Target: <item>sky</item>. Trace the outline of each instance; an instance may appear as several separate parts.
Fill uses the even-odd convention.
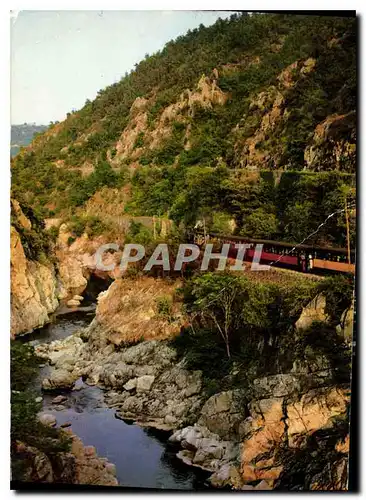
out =
[[[50,121],[63,120],[72,109],[80,109],[87,99],[93,100],[100,89],[120,80],[126,72],[130,71],[147,53],[151,54],[161,49],[169,41],[202,24],[206,26],[212,24],[220,17],[229,17],[232,12],[168,11],[22,11],[11,17],[11,124],[33,123],[49,125]]]

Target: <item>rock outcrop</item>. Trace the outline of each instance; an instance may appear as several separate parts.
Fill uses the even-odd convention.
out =
[[[26,469],[22,478],[22,482],[43,483],[60,483],[89,485],[112,486],[118,486],[115,466],[105,458],[98,457],[94,446],[84,446],[81,440],[69,430],[61,430],[64,434],[71,438],[71,448],[69,452],[61,452],[52,457],[47,455],[35,447],[26,445],[22,443],[18,443],[16,453],[26,465]]]
[[[58,289],[59,285],[53,265],[51,263],[43,264],[39,262],[30,260],[26,258],[20,236],[17,230],[12,225],[10,242],[11,246],[11,336],[14,337],[19,334],[31,332],[33,329],[41,327],[45,324],[50,321],[51,314],[55,311],[59,304],[58,297]]]
[[[94,337],[99,342],[111,343],[116,345],[125,344],[142,340],[170,338],[179,332],[184,320],[181,310],[181,304],[174,291],[179,286],[179,282],[169,283],[165,281],[147,277],[143,277],[139,279],[116,279],[106,292],[102,293],[98,298],[98,304],[94,326],[95,333]],[[158,308],[160,301],[165,301],[167,305],[166,310],[162,311]]]
[[[339,115],[335,114],[328,117],[316,126],[312,140],[305,150],[304,157],[307,167],[313,170],[339,169],[346,171],[352,171],[356,157],[356,112],[351,112],[345,115]]]
[[[214,106],[224,106],[230,96],[221,90],[217,82],[219,76],[217,69],[214,69],[211,76],[202,75],[194,89],[186,89],[182,92],[177,101],[172,103],[163,110],[152,129],[149,127],[148,118],[149,109],[153,106],[155,98],[153,97],[149,98],[137,97],[130,108],[128,125],[125,128],[116,144],[114,157],[112,159],[110,150],[108,154],[111,164],[118,166],[120,162],[128,157],[135,161],[132,165],[134,167],[138,165],[136,161],[144,153],[144,147],[138,146],[138,137],[143,138],[144,146],[151,150],[159,148],[172,135],[173,127],[173,123],[182,123],[186,127],[185,138],[185,150],[190,148],[189,140],[190,130],[190,126],[186,116],[193,117],[196,108],[210,109]]]

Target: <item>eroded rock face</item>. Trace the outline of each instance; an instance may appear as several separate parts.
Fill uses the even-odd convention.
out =
[[[329,388],[323,388],[315,389],[303,395],[299,401],[288,405],[286,422],[287,426],[288,443],[290,447],[297,447],[303,438],[304,434],[310,434],[319,429],[328,426],[332,426],[332,418],[338,415],[342,415],[346,410],[347,402],[349,401],[348,390],[343,388],[331,387]]]
[[[117,345],[134,342],[144,339],[162,339],[171,337],[178,332],[184,320],[179,302],[174,300],[174,292],[179,283],[170,284],[165,281],[147,277],[136,280],[128,279],[118,279],[111,285],[107,291],[98,297],[98,304],[95,321],[97,327],[95,337],[99,345],[104,341],[105,345],[109,343]],[[169,297],[172,301],[172,309],[170,319],[160,314],[157,305],[158,297]]]
[[[295,325],[297,329],[305,329],[311,325],[313,321],[327,321],[327,316],[325,312],[326,302],[326,298],[322,295],[318,295],[303,309],[301,314]]]
[[[354,171],[356,156],[356,112],[351,112],[345,115],[339,115],[335,114],[328,117],[316,126],[313,137],[311,142],[305,150],[304,157],[306,163],[308,167],[314,170],[322,170],[326,168],[327,164],[332,165],[332,169],[341,169],[347,171]]]
[[[294,396],[290,398],[273,398],[254,401],[249,405],[250,415],[241,425],[243,439],[241,447],[241,471],[244,483],[249,483],[253,481],[264,480],[272,488],[283,472],[285,463],[278,452],[284,447],[299,449],[305,445],[306,441],[312,434],[321,429],[331,428],[334,424],[333,418],[344,415],[349,398],[348,389],[334,386],[314,389],[302,395],[299,400],[293,402]],[[347,449],[347,443],[337,443],[338,448]]]
[[[58,283],[54,269],[51,264],[45,265],[35,261],[30,261],[26,258],[19,234],[15,228],[11,226],[11,237],[10,241],[11,247],[11,336],[14,337],[19,334],[31,332],[33,329],[41,327],[45,324],[50,321],[50,315],[55,311],[58,306]]]
[[[245,436],[241,446],[242,450],[241,459],[241,473],[245,483],[258,480],[264,480],[272,482],[277,479],[282,471],[282,466],[274,466],[275,453],[284,438],[285,430],[283,407],[283,398],[271,398],[251,403],[250,410],[251,415],[243,423],[242,429]]]
[[[149,99],[141,97],[136,98],[130,109],[129,117],[129,121],[115,146],[116,152],[113,159],[109,151],[109,158],[112,164],[118,165],[121,160],[128,157],[136,161],[136,166],[139,157],[143,154],[145,148],[154,149],[159,147],[171,136],[173,129],[173,124],[178,122],[184,124],[186,128],[185,141],[185,149],[189,149],[190,145],[189,143],[190,127],[185,115],[193,116],[196,108],[199,107],[207,109],[217,105],[220,106],[224,105],[228,99],[228,94],[222,91],[217,83],[218,73],[216,68],[210,76],[202,75],[194,89],[187,89],[181,93],[177,101],[167,106],[156,120],[152,127],[149,127],[148,118],[148,111],[154,103],[154,96]],[[136,141],[140,136],[143,140],[143,147],[138,147]]]

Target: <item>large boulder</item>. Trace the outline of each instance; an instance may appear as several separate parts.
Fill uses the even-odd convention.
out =
[[[322,322],[327,320],[328,317],[325,312],[326,304],[326,299],[324,295],[320,294],[315,297],[309,304],[305,306],[299,318],[295,324],[296,330],[302,329],[306,329],[311,325],[313,321],[318,321]]]
[[[238,432],[239,424],[242,419],[240,397],[240,391],[227,391],[213,395],[213,396],[208,399],[202,408],[200,417],[198,421],[199,425],[207,427],[211,432],[215,433],[224,439],[236,439]]]
[[[55,416],[54,415],[45,413],[42,413],[38,415],[38,417],[39,421],[44,425],[52,427],[56,426],[57,420]]]
[[[153,375],[147,375],[140,377],[137,379],[136,388],[137,393],[150,391],[151,387],[154,382],[155,378]]]
[[[49,377],[44,379],[42,383],[42,388],[45,390],[68,389],[71,389],[78,377],[73,373],[63,369],[55,369],[50,375]]]
[[[137,378],[132,378],[134,379],[130,379],[127,383],[123,385],[123,387],[126,391],[130,391],[136,388],[137,382]]]

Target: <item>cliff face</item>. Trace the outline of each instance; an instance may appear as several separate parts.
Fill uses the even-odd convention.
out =
[[[50,316],[58,306],[58,282],[53,264],[49,263],[45,264],[27,259],[24,250],[20,236],[17,230],[12,225],[11,230],[11,334],[13,338],[17,334],[30,332],[34,329],[42,326],[50,320]],[[31,224],[21,211],[19,219],[20,223],[26,228],[31,229]]]
[[[170,338],[179,332],[184,320],[181,310],[182,303],[177,299],[176,290],[179,286],[179,282],[169,283],[165,281],[147,277],[136,279],[117,279],[109,288],[98,297],[98,304],[96,316],[94,321],[98,330],[98,340],[104,338],[106,343],[111,343],[115,345],[133,343],[145,338],[145,340]]]
[[[65,303],[73,297],[82,293],[87,286],[91,274],[97,273],[95,257],[95,250],[106,241],[102,238],[88,238],[86,234],[76,239],[70,246],[67,239],[72,235],[65,224],[61,226],[58,237],[55,243],[51,244],[42,221],[34,217],[26,217],[18,201],[12,198],[12,219],[10,245],[11,257],[11,336],[28,333],[35,329],[43,326],[50,321],[52,315],[61,303]],[[99,272],[102,277],[116,277],[114,273]],[[112,254],[107,254],[107,261],[112,258]]]

